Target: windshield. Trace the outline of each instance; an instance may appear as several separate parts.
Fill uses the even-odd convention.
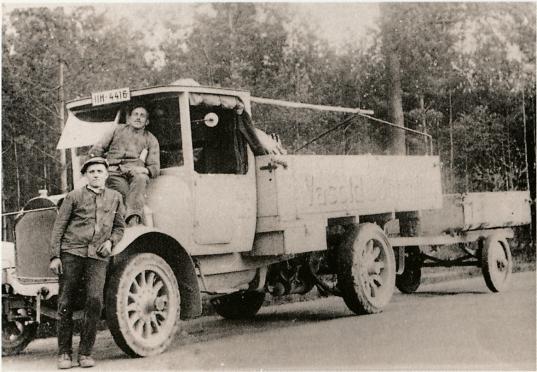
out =
[[[84,157],[91,146],[108,133],[114,130],[117,126],[126,125],[129,109],[142,104],[149,112],[149,123],[146,128],[150,132],[157,138],[160,146],[160,158],[161,168],[167,168],[179,166],[183,164],[180,122],[179,97],[177,93],[160,93],[138,97],[129,102],[95,107],[87,107],[70,111],[66,125],[58,144],[58,148],[76,148],[76,154],[79,158],[78,162],[82,162]]]
[[[160,169],[179,167],[185,163],[182,134],[180,104],[184,93],[167,91],[131,96],[128,102],[119,102],[96,106],[84,102],[70,109],[67,121],[57,148],[71,148],[73,177],[75,185],[80,183],[79,172],[91,146],[107,136],[112,137],[112,132],[127,123],[127,116],[131,109],[141,105],[148,109],[149,123],[145,128],[154,135],[159,143]],[[247,142],[254,150],[255,155],[266,153],[240,98],[233,95],[188,92],[187,96],[189,100],[189,111],[186,117],[190,117],[189,127],[182,130],[189,134],[188,143],[192,141],[193,170],[200,174],[213,174],[217,173],[234,174],[246,174],[248,168],[247,159]],[[204,119],[208,114],[215,115],[219,119],[216,125],[208,125]]]

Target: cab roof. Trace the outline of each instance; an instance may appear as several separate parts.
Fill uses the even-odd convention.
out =
[[[206,94],[222,96],[232,96],[240,98],[242,102],[247,103],[250,98],[250,92],[245,90],[222,88],[218,88],[203,86],[192,86],[182,85],[171,83],[173,84],[167,85],[155,86],[143,88],[139,88],[130,90],[131,97],[140,97],[146,95],[165,93],[184,93],[189,92],[201,94]],[[67,101],[66,106],[67,110],[82,109],[92,106],[92,100],[90,95],[85,97]]]

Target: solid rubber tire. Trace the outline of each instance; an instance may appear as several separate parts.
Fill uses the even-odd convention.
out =
[[[371,314],[381,312],[389,302],[393,294],[395,286],[395,256],[392,248],[387,238],[382,229],[375,224],[368,223],[358,225],[354,224],[347,227],[347,232],[337,253],[338,271],[338,284],[344,301],[348,308],[357,314]],[[384,257],[384,279],[382,285],[382,297],[373,299],[368,295],[364,279],[369,279],[369,275],[366,268],[360,258],[366,247],[367,242],[373,239],[381,246]]]
[[[505,290],[509,287],[513,266],[511,252],[508,242],[503,236],[497,235],[492,235],[485,239],[481,252],[481,263],[482,273],[486,284],[490,291],[495,292],[500,292]],[[505,274],[503,278],[496,275],[497,263],[494,259],[494,251],[500,249],[501,249],[507,262],[507,266],[505,268]]]
[[[241,291],[242,292],[237,292],[227,295],[221,296],[212,300],[211,303],[217,313],[224,318],[233,320],[240,319],[246,319],[254,317],[262,306],[265,298],[265,293],[261,292],[251,291],[247,292]]]
[[[415,267],[413,268],[405,269],[402,274],[396,276],[396,280],[395,284],[399,291],[405,294],[411,294],[416,292],[419,287],[421,283],[421,267]]]
[[[28,345],[31,341],[35,339],[37,333],[38,323],[34,323],[23,325],[23,330],[17,338],[13,340],[9,339],[7,331],[8,327],[3,318],[2,325],[2,356],[9,356],[16,355],[23,351]]]
[[[421,283],[421,263],[418,256],[416,256],[419,252],[419,248],[413,246],[406,249],[412,249],[415,251],[409,251],[407,257],[405,257],[405,268],[402,274],[396,275],[396,279],[395,284],[399,291],[406,294],[411,294],[417,291]],[[417,253],[415,252],[416,248],[417,248]]]
[[[169,346],[178,330],[180,323],[180,296],[176,279],[174,272],[165,260],[156,254],[150,253],[139,253],[133,255],[121,263],[113,270],[108,283],[106,293],[106,313],[107,323],[111,333],[117,345],[127,354],[133,357],[142,357],[160,354]],[[170,313],[170,318],[173,322],[167,330],[167,334],[164,334],[165,338],[157,345],[147,345],[129,329],[128,320],[125,314],[125,306],[126,302],[125,297],[133,283],[129,278],[146,269],[152,269],[160,271],[159,277],[164,281],[171,298],[174,298],[176,308],[175,317]]]

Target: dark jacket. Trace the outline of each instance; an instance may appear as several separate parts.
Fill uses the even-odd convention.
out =
[[[68,192],[61,206],[53,228],[51,239],[51,257],[59,257],[61,252],[69,252],[75,254],[103,260],[109,260],[97,255],[96,250],[107,240],[111,240],[113,247],[117,244],[123,236],[125,226],[124,217],[125,212],[121,194],[114,190],[107,188],[102,192],[98,194],[84,186],[82,188]]]

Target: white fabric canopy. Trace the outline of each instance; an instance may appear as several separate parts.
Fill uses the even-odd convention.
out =
[[[117,121],[119,120],[119,111],[115,121],[105,122],[88,122],[78,119],[73,113],[69,112],[67,120],[56,148],[59,149],[66,149],[92,145],[102,138],[108,133],[114,130],[117,125]]]

